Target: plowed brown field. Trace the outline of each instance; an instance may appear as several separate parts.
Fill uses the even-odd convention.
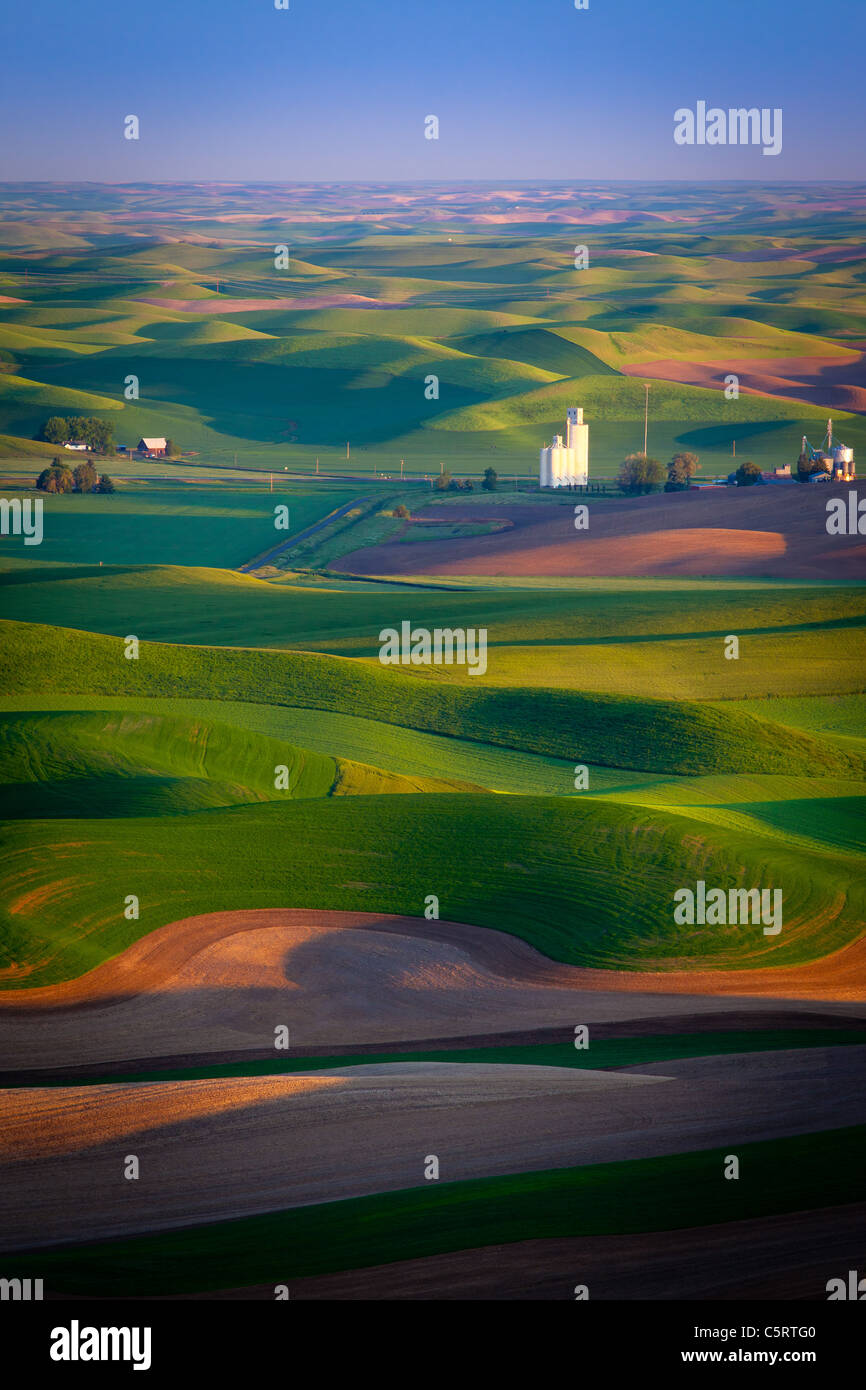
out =
[[[827,535],[827,498],[847,495],[848,485],[794,483],[744,489],[723,487],[629,499],[573,497],[589,506],[589,529],[576,531],[572,505],[502,504],[496,512],[513,525],[497,533],[454,539],[388,543],[352,551],[333,563],[334,568],[356,575],[454,575],[596,577],[749,577],[852,580],[866,579],[866,537]],[[461,522],[476,520],[477,513],[472,504],[427,509],[418,516]]]

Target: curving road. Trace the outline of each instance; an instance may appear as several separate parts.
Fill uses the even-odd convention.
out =
[[[354,499],[331,512],[317,522],[298,533],[290,536],[270,549],[260,554],[238,567],[238,572],[247,573],[264,565],[273,562],[273,558],[320,531],[328,525],[346,515],[352,508],[360,507],[373,500],[370,496]]]

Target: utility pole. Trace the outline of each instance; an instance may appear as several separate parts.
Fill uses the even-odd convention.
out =
[[[400,475],[402,481],[404,477],[404,461],[401,457],[400,466]]]
[[[734,439],[732,442],[732,457],[736,457],[736,442]]]
[[[270,482],[269,490],[272,494],[273,490],[273,476],[272,472],[269,476],[269,484]]]
[[[649,384],[645,384],[645,420],[644,447],[643,452],[645,458],[647,454],[648,418],[648,408]]]
[[[350,446],[349,441],[347,441],[346,450],[346,460],[348,461],[350,457]]]
[[[316,460],[316,474],[319,475],[319,458],[317,455]]]

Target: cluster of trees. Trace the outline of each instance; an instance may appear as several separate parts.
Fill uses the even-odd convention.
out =
[[[618,484],[623,492],[632,495],[642,495],[654,492],[661,488],[664,480],[664,492],[687,490],[691,485],[691,480],[700,465],[698,456],[690,453],[676,453],[665,467],[659,460],[638,451],[627,456],[619,469]]]
[[[814,459],[802,452],[798,458],[796,476],[798,481],[807,482],[812,475],[819,473],[831,473],[830,461],[823,459]]]
[[[50,493],[89,492],[112,493],[116,490],[113,481],[107,474],[98,475],[90,461],[84,461],[71,470],[68,464],[55,456],[51,466],[44,469],[39,475],[36,482],[36,489]]]
[[[445,471],[437,476],[434,485],[435,489],[439,491],[466,491],[470,492],[474,491],[474,485],[471,479],[462,480],[453,478],[449,472]]]
[[[446,470],[438,475],[434,484],[435,489],[439,491],[463,491],[470,492],[474,491],[474,484],[471,479],[460,480],[452,478],[451,474]],[[482,489],[489,492],[496,491],[498,482],[498,474],[491,466],[485,469],[481,485]]]
[[[87,446],[89,451],[104,454],[115,453],[115,445],[112,425],[95,417],[64,417],[54,416],[48,418],[43,425],[38,436],[43,441],[56,444],[64,444],[71,441],[83,441]]]

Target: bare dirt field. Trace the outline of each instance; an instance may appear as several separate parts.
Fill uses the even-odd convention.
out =
[[[743,489],[722,487],[629,499],[573,498],[589,506],[589,530],[576,531],[571,506],[505,505],[497,509],[512,528],[498,533],[455,539],[387,543],[350,552],[334,562],[333,568],[356,575],[458,575],[590,577],[595,576],[764,577],[851,580],[866,579],[866,537],[830,536],[826,532],[827,498],[847,495],[848,486],[791,484]],[[429,508],[429,517],[467,523],[476,519],[473,504]]]
[[[449,1181],[632,1159],[796,1135],[866,1121],[866,1099],[861,1086],[865,1047],[847,1046],[683,1059],[630,1070],[596,1072],[556,1067],[434,1062],[360,1066],[311,1076],[241,1078],[0,1092],[2,1174],[0,1216],[6,1249],[31,1248],[50,1242],[100,1239],[423,1185],[426,1155],[437,1154],[442,1179]],[[124,1158],[136,1154],[142,1176],[132,1185],[123,1178]]]
[[[468,1250],[324,1276],[291,1280],[291,1300],[428,1300],[573,1301],[576,1283],[586,1284],[591,1299],[764,1300],[822,1300],[829,1280],[854,1267],[863,1254],[859,1231],[866,1220],[866,1203],[667,1232],[532,1240]],[[273,1284],[209,1293],[208,1299],[274,1300]]]
[[[700,363],[665,359],[624,366],[621,370],[627,375],[721,389],[728,374],[735,374],[739,379],[739,389],[746,394],[796,399],[832,409],[866,413],[866,352],[841,358],[837,356],[717,360]]]
[[[216,1054],[266,1057],[273,1054],[274,1025],[289,1025],[292,1047],[324,1050],[357,1045],[496,1035],[559,1026],[569,1034],[576,1023],[683,1018],[705,1014],[762,1012],[765,999],[822,1002],[819,1011],[866,1017],[865,939],[810,965],[744,970],[629,972],[579,968],[551,961],[515,936],[469,925],[370,914],[286,909],[211,914],[166,925],[83,977],[57,986],[0,993],[0,1052],[7,1072],[181,1057],[190,1062]]]

